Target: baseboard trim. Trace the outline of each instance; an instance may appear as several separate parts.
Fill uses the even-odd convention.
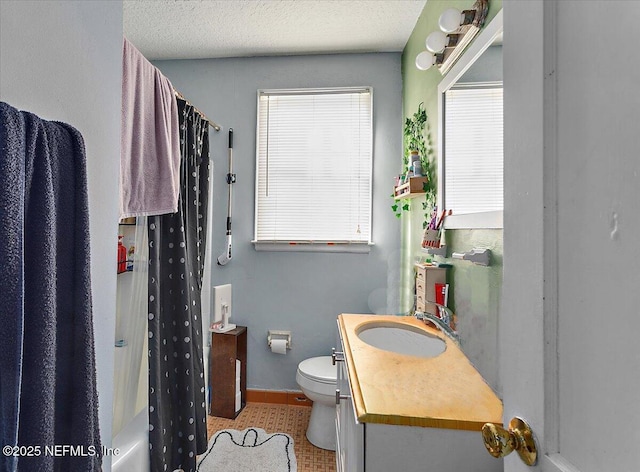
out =
[[[247,389],[246,396],[247,394],[247,402],[266,403],[301,406],[312,406],[312,401],[307,398],[301,391],[281,391],[267,390]]]

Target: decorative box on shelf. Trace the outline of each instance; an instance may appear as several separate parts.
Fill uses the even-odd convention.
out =
[[[426,194],[425,193],[424,185],[427,183],[427,177],[410,177],[408,181],[402,184],[397,186],[394,190],[394,197],[396,200],[400,199],[417,197],[417,196]]]

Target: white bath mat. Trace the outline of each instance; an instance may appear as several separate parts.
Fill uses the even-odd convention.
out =
[[[259,428],[249,428],[242,431],[227,429],[218,432],[210,439],[207,452],[203,454],[199,461],[197,469],[200,472],[297,472],[297,464],[294,452],[294,441],[289,435],[282,433],[269,434]]]

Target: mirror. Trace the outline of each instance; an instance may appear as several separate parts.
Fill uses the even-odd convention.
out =
[[[439,119],[438,156],[438,208],[453,209],[453,215],[446,219],[446,228],[502,228],[503,175],[502,102],[502,46],[503,16],[501,10],[480,33],[438,86],[438,115]]]

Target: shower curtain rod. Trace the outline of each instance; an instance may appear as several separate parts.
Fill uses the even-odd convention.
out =
[[[221,129],[220,125],[219,125],[210,119],[201,111],[187,100],[184,96],[184,95],[174,88],[174,92],[177,97],[183,100],[194,108],[196,112],[209,122],[209,125],[215,129],[215,131],[220,131]]]

